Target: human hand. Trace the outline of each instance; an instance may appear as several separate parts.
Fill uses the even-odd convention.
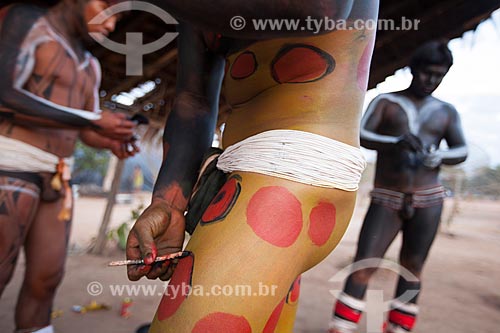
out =
[[[107,111],[102,111],[101,118],[93,122],[97,127],[95,130],[98,133],[109,138],[124,141],[129,141],[133,137],[134,131],[137,125],[135,121],[128,120],[126,115],[121,113],[114,113]]]
[[[422,162],[424,166],[430,169],[434,169],[438,167],[442,164],[442,157],[438,150],[433,146],[431,146],[430,150],[424,154]]]
[[[395,144],[399,147],[404,150],[410,150],[414,152],[422,152],[423,150],[423,145],[420,139],[415,135],[411,133],[407,133],[401,136],[400,135],[398,142]]]
[[[183,245],[185,233],[185,227],[184,212],[169,205],[164,201],[160,200],[156,200],[145,210],[136,222],[128,236],[126,249],[127,259],[144,259],[145,265],[129,265],[127,270],[128,278],[132,281],[136,281],[145,276],[149,279],[154,279],[159,278],[164,281],[169,280],[175,267],[175,261],[154,262],[158,255],[164,255],[181,251]]]
[[[132,137],[132,139],[128,141],[111,140],[110,146],[109,148],[114,155],[119,159],[125,159],[133,156],[140,152],[140,149],[137,144],[137,139],[136,137]]]

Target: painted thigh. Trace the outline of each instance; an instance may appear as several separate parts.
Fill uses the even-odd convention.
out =
[[[37,214],[28,234],[25,242],[26,262],[26,276],[35,279],[44,279],[48,278],[52,279],[61,280],[64,269],[71,226],[71,220],[61,220],[57,217],[63,208],[64,202],[64,197],[54,202],[41,202]]]
[[[401,264],[415,274],[420,275],[422,268],[427,257],[438,230],[442,209],[442,205],[443,204],[425,208],[417,208],[413,217],[404,223],[403,230],[403,242],[400,255],[400,260]]]
[[[397,211],[372,202],[365,217],[358,241],[358,246],[354,262],[372,258],[383,258],[386,251],[395,238],[402,227],[402,223]],[[365,294],[370,277],[375,272],[376,268],[360,270],[349,276],[345,286],[344,291],[349,295],[359,299],[363,299]]]
[[[393,241],[402,227],[402,223],[397,211],[383,206],[381,205],[372,203],[365,217],[358,241],[358,246],[355,260],[357,261],[369,258],[382,258],[390,245]]]
[[[17,303],[15,320],[18,328],[44,327],[50,323],[50,313],[57,288],[62,281],[67,250],[67,246],[71,222],[67,220],[59,220],[58,216],[64,205],[64,197],[54,202],[40,202],[36,216],[25,240],[26,268],[23,284]]]
[[[20,249],[23,244],[28,231],[36,213],[39,200],[39,190],[37,186],[33,184],[20,179],[5,177],[0,177],[0,295],[12,276]]]
[[[324,259],[336,246],[346,230],[353,210],[355,193],[311,187],[298,183],[250,173],[238,173],[231,176],[204,214],[187,247],[194,255],[180,261],[170,283],[171,288],[188,284],[192,286],[191,295],[174,297],[164,296],[158,310],[150,332],[205,332],[292,332],[299,287],[298,276]],[[246,291],[238,295],[236,291],[239,286],[246,286]]]
[[[425,208],[417,208],[413,217],[404,223],[403,230],[403,242],[400,254],[400,264],[407,269],[419,279],[426,259],[429,253],[432,244],[435,238],[439,225],[440,218],[442,210],[442,204]],[[409,290],[421,290],[421,285],[420,281],[408,281],[400,276],[396,290],[396,298],[402,295]],[[418,294],[409,301],[412,303],[418,303]]]

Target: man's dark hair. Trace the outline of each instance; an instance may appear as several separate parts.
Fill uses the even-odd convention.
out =
[[[416,69],[420,68],[424,66],[435,65],[440,65],[447,66],[448,70],[453,64],[453,57],[451,52],[447,46],[446,42],[434,40],[426,43],[422,45],[415,50],[413,54],[409,65],[411,69]]]

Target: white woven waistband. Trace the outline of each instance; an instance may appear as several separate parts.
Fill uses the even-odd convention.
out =
[[[45,151],[21,141],[0,135],[0,169],[6,171],[29,172],[43,172],[54,173],[60,160],[58,156]],[[73,163],[73,158],[65,158],[64,161],[67,165],[71,167]]]
[[[362,173],[366,166],[366,161],[359,148],[354,147],[332,139],[315,134],[296,130],[273,130],[257,134],[228,147],[220,156],[216,167],[225,172],[241,171],[258,173],[285,179],[319,187],[332,188],[348,191],[357,191]]]

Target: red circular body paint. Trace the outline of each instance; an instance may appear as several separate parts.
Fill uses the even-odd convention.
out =
[[[215,312],[206,316],[197,322],[191,333],[251,333],[252,331],[249,322],[242,316],[238,316],[231,314],[219,312]]]
[[[276,307],[273,311],[266,324],[262,332],[263,333],[274,333],[278,323],[285,303],[285,299],[283,299]]]
[[[308,234],[313,243],[318,246],[321,246],[325,244],[331,236],[335,226],[336,222],[336,209],[334,205],[330,203],[322,202],[312,209],[309,217],[310,223]]]
[[[183,302],[188,296],[188,292],[192,285],[192,277],[194,262],[194,256],[191,252],[190,256],[180,259],[170,282],[162,299],[158,308],[158,319],[162,321],[167,319],[174,315]],[[175,290],[175,293],[172,291]]]
[[[217,221],[222,219],[226,217],[235,203],[241,191],[241,186],[237,178],[233,177],[228,180],[224,185],[219,192],[214,198],[202,216],[201,220],[201,224],[204,224]]]
[[[256,192],[250,200],[247,209],[247,222],[258,237],[273,245],[280,247],[289,247],[296,241],[302,229],[303,224],[302,215],[301,203],[290,191],[283,187],[276,186],[262,188]]]
[[[335,62],[332,56],[320,49],[311,45],[301,44],[287,46],[280,51],[272,63],[272,75],[275,80],[280,83],[305,83],[319,80],[333,71],[335,66]]]
[[[245,51],[238,56],[234,61],[232,65],[230,74],[233,79],[238,80],[246,78],[252,75],[257,69],[257,61],[254,53],[249,51]]]

